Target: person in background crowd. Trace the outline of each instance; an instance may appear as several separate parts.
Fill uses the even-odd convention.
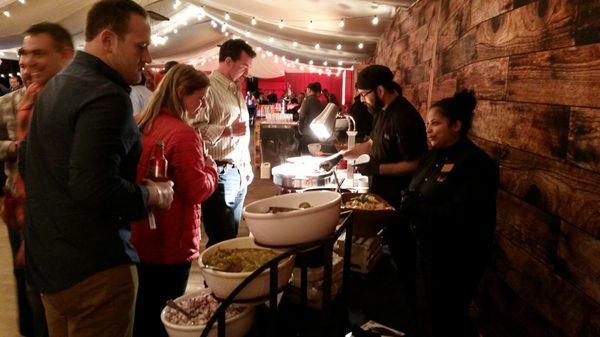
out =
[[[290,104],[289,102],[287,113],[292,114],[293,118],[294,121],[298,121],[299,117],[298,111],[300,107],[300,106],[298,103],[298,99],[294,97],[292,99],[291,97]]]
[[[319,140],[310,127],[310,123],[322,112],[325,106],[317,97],[321,91],[321,84],[318,82],[309,83],[306,89],[306,96],[299,110],[299,131],[301,135],[300,146],[300,151],[306,153],[309,151],[307,145],[311,143],[319,142]]]
[[[337,98],[334,94],[328,94],[328,102],[331,103],[335,104],[337,107],[341,109],[341,107]]]
[[[402,96],[402,89],[393,79],[393,74],[388,67],[380,65],[370,65],[361,71],[357,77],[356,87],[362,101],[373,115],[373,129],[370,140],[356,145],[356,147],[345,154],[345,158],[356,158],[357,155],[365,153],[370,155],[371,160],[366,164],[355,166],[360,173],[371,177],[370,192],[378,194],[394,207],[398,209],[402,195],[402,191],[406,190],[420,159],[427,152],[427,143],[424,123],[419,113],[407,99]],[[416,285],[415,281],[416,253],[415,241],[409,230],[407,220],[398,215],[395,220],[386,227],[383,238],[387,242],[406,289],[405,294],[411,308],[416,307]],[[414,311],[410,314],[416,315]]]
[[[176,61],[172,60],[166,62],[161,70],[154,75],[154,83],[155,88],[159,85],[162,79],[169,70],[174,66],[178,64],[180,64]]]
[[[264,94],[264,93],[260,92],[262,93],[259,93],[259,101],[261,105],[263,105],[270,104],[269,100],[268,100]]]
[[[254,96],[250,91],[247,91],[245,98],[246,105],[249,113],[250,119],[250,123],[252,126],[252,123],[256,115],[257,101]]]
[[[317,97],[320,102],[325,106],[329,103],[329,94],[327,89],[324,89],[324,90],[317,93],[316,94]]]
[[[156,84],[155,74],[154,72],[150,70],[144,69],[143,74],[145,80],[144,84],[146,88],[152,92],[156,89],[157,85]]]
[[[499,184],[499,166],[481,149],[468,139],[467,135],[471,125],[476,102],[473,92],[464,91],[434,103],[427,115],[427,136],[432,149],[422,160],[401,202],[400,212],[410,220],[410,227],[418,242],[419,258],[423,268],[425,290],[433,336],[448,336],[450,330],[454,336],[477,337],[479,333],[469,319],[468,309],[485,269],[491,262],[494,232],[496,223],[496,197]]]
[[[167,300],[176,298],[184,294],[186,288],[192,261],[199,257],[200,218],[200,203],[204,202],[216,189],[218,176],[215,163],[204,151],[204,142],[187,121],[194,118],[202,106],[210,83],[207,76],[189,65],[175,65],[165,76],[153,96],[148,106],[139,116],[138,125],[142,133],[142,152],[137,171],[137,180],[139,184],[149,171],[156,141],[163,141],[168,165],[167,175],[174,183],[174,197],[171,206],[167,211],[155,211],[156,229],[150,229],[148,220],[135,222],[132,226],[131,241],[136,249],[140,258],[138,269],[139,277],[139,286],[135,318],[134,337],[168,336],[159,316]]]
[[[146,76],[146,71],[143,72],[141,82],[135,85],[131,86],[130,99],[131,99],[133,114],[135,116],[145,109],[152,94],[152,91],[147,88],[146,82],[151,81]]]
[[[274,91],[272,91],[267,95],[267,99],[269,103],[270,104],[274,104],[278,102],[278,98]]]
[[[133,1],[103,0],[94,4],[87,15],[84,51],[78,51],[73,61],[52,79],[38,95],[25,146],[20,147],[19,170],[25,179],[27,189],[25,218],[26,258],[27,277],[42,294],[49,332],[52,337],[73,336],[90,336],[116,337],[131,336],[137,285],[137,273],[134,264],[139,259],[129,240],[130,221],[146,217],[148,208],[169,209],[173,196],[172,182],[146,182],[144,186],[135,184],[136,169],[141,151],[140,133],[133,119],[128,86],[140,82],[142,69],[151,59],[148,50],[150,42],[150,28],[145,10]],[[32,66],[33,81],[45,74]],[[33,61],[40,55],[35,50],[30,53]]]
[[[301,106],[306,96],[307,95],[303,92],[299,92],[301,93],[298,93],[296,97],[298,101],[298,104]]]
[[[253,59],[256,55],[251,46],[241,39],[231,39],[222,44],[219,53],[219,66],[210,76],[211,88],[207,96],[205,109],[201,110],[194,125],[202,136],[208,147],[208,152],[217,162],[219,178],[217,190],[202,204],[202,212],[203,222],[208,238],[208,246],[237,236],[242,209],[248,186],[253,180],[253,174],[249,149],[250,136],[248,111],[239,84],[247,75]]]
[[[18,52],[20,59],[21,72],[24,76],[29,77],[25,95],[18,108],[15,126],[15,139],[17,145],[24,141],[28,133],[29,125],[35,105],[36,98],[46,84],[72,60],[74,52],[73,42],[69,33],[61,25],[46,22],[31,26],[24,34],[23,44]],[[16,224],[19,228],[23,227],[25,212],[25,200],[26,196],[25,185],[21,176],[16,171],[9,182],[10,186],[7,189],[7,197],[10,201],[10,221]],[[48,336],[44,309],[39,292],[31,284],[27,284],[27,292],[33,315],[33,328],[36,336]],[[22,248],[26,245],[24,239]]]
[[[368,107],[362,102],[360,95],[356,95],[356,96],[352,105],[350,108],[349,114],[353,117],[356,122],[357,139],[360,143],[361,140],[366,141],[371,134],[373,126],[373,115],[369,111]]]
[[[18,76],[12,76],[14,77],[10,77],[9,82],[10,86],[10,90],[11,92],[19,90],[21,87],[21,81]]]
[[[14,178],[17,173],[17,152],[19,144],[16,137],[16,119],[18,107],[25,95],[25,87],[0,97],[0,159],[4,164],[4,172],[6,179],[3,185],[4,193],[2,212],[3,221],[7,225],[9,241],[13,259],[13,273],[15,277],[17,292],[17,301],[19,333],[25,337],[44,336],[41,334],[36,335],[33,314],[35,310],[28,297],[25,275],[23,238],[22,227],[23,223],[16,220],[14,189]],[[19,64],[21,74],[25,86],[29,86],[31,82],[30,74],[24,67],[21,58]],[[43,317],[43,306],[42,309],[42,319]],[[45,328],[45,319],[43,323]]]

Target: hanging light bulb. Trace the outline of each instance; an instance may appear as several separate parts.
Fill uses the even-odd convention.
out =
[[[308,27],[310,30],[314,29],[314,24],[312,20],[310,20],[308,24]]]
[[[214,28],[218,27],[217,26],[217,25],[216,21],[212,20],[211,21],[211,26]]]
[[[339,22],[338,24],[339,28],[344,28],[345,24],[344,18],[342,18]]]
[[[323,63],[323,66],[327,66],[328,64],[327,60],[326,62],[325,60]]]
[[[364,46],[362,42],[361,41],[358,45],[359,50],[360,49],[363,49]]]
[[[11,15],[9,11],[4,11],[3,13],[6,17],[10,17]]]
[[[299,63],[299,59],[297,57],[294,62],[297,63]]]
[[[373,25],[378,25],[379,21],[378,17],[376,16],[378,15],[375,15],[372,20],[373,21],[371,21]]]
[[[227,29],[227,24],[225,23],[223,23],[221,28],[221,32],[225,32]]]
[[[278,58],[276,55],[274,58],[274,63],[278,63]]]
[[[342,45],[341,44],[337,44],[336,48],[337,50],[341,50],[342,49]]]
[[[256,48],[257,51],[261,51],[262,49],[260,46]]]
[[[313,60],[310,60],[309,63],[311,65],[315,64],[314,63]]]
[[[298,43],[295,41],[293,41],[293,44],[292,44],[294,48],[298,46]]]
[[[174,9],[178,9],[178,8],[181,4],[181,0],[175,0],[173,6]]]
[[[271,43],[273,43],[275,41],[273,37],[269,37],[268,41]]]
[[[229,36],[229,32],[227,31],[226,30],[224,34],[226,37]]]
[[[176,34],[178,33],[178,29],[176,27],[174,30],[173,28],[173,33]]]
[[[343,61],[339,60],[341,61],[338,61],[338,66],[342,66],[343,65]]]
[[[251,23],[253,26],[257,24],[257,21],[254,16],[253,18],[252,16]]]
[[[319,69],[318,72],[319,75],[322,75],[323,72],[322,69]]]
[[[278,26],[280,29],[284,28],[284,23],[283,19],[281,19],[278,24]]]
[[[251,35],[250,31],[246,30],[245,35],[247,37],[249,37]]]
[[[314,48],[318,50],[319,48],[320,50],[320,44],[318,43],[316,44],[315,44]]]
[[[264,52],[261,56],[261,58],[264,58],[262,59],[266,58],[266,56]]]
[[[25,4],[26,2],[26,0],[20,0],[19,1],[21,4]]]
[[[229,19],[231,18],[229,13],[227,11],[224,16],[224,19],[227,21],[231,20]]]

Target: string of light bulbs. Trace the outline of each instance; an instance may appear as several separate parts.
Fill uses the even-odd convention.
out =
[[[11,12],[5,8],[7,8],[12,4],[12,3],[17,2],[21,4],[21,5],[25,5],[26,4],[26,0],[16,0],[4,6],[4,8],[0,9],[0,11],[4,17],[9,18],[11,18]]]

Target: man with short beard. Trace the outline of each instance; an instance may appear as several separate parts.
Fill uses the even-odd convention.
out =
[[[84,50],[78,51],[70,64],[47,83],[37,97],[26,140],[19,153],[19,170],[26,182],[25,247],[27,277],[41,293],[50,335],[54,337],[131,337],[138,280],[135,263],[140,261],[130,241],[130,222],[147,216],[148,209],[164,210],[169,208],[173,198],[173,182],[148,182],[136,184],[136,173],[141,151],[141,137],[132,115],[129,86],[140,82],[143,66],[151,61],[148,49],[151,33],[146,11],[132,0],[101,0],[93,5],[87,15]],[[44,75],[43,68],[30,65],[33,80]],[[34,48],[31,52],[32,61],[37,60],[38,54]]]
[[[354,158],[361,154],[369,154],[371,158],[370,162],[355,166],[361,174],[370,176],[371,180],[370,192],[378,194],[398,210],[403,192],[406,190],[421,158],[427,150],[426,132],[423,119],[411,103],[402,96],[402,89],[393,79],[393,74],[389,68],[381,65],[371,65],[362,70],[357,77],[356,87],[362,102],[366,104],[373,117],[373,128],[370,141],[359,144],[352,150],[345,153],[345,158]],[[410,307],[414,310],[416,305],[415,289],[415,280],[416,250],[415,241],[408,227],[408,222],[398,216],[385,230],[384,239],[388,243],[394,260],[401,273]]]

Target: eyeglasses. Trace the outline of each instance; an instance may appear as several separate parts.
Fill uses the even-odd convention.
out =
[[[372,89],[369,90],[358,94],[362,97],[363,98],[364,98],[368,95],[374,90]]]

